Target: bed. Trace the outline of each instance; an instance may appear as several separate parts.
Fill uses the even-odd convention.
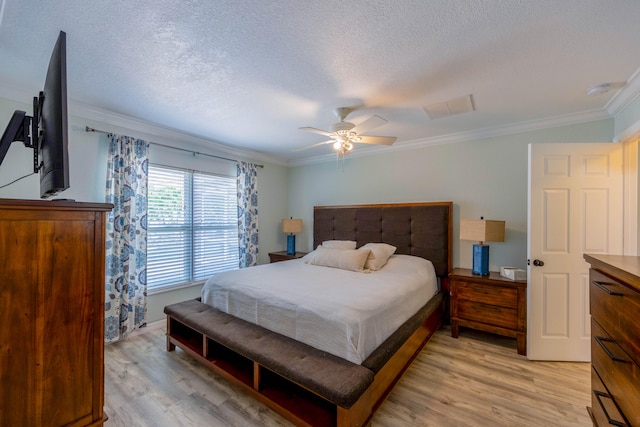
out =
[[[305,337],[298,336],[295,315],[299,304],[286,300],[277,304],[293,308],[283,321],[268,319],[260,325],[263,314],[257,314],[256,308],[262,300],[269,299],[274,295],[254,294],[260,286],[250,288],[242,297],[250,303],[242,308],[226,296],[214,301],[221,292],[214,280],[203,294],[203,301],[187,301],[165,307],[167,318],[167,350],[172,351],[177,346],[298,425],[327,425],[350,426],[366,425],[416,355],[440,325],[445,315],[448,302],[448,275],[451,270],[451,202],[430,203],[388,204],[314,207],[314,249],[327,241],[355,241],[358,248],[370,242],[383,242],[396,248],[395,254],[389,259],[388,268],[413,269],[413,264],[403,264],[417,257],[426,260],[437,278],[437,285],[428,297],[421,299],[413,296],[394,305],[407,311],[406,318],[396,325],[384,317],[377,325],[391,324],[390,331],[374,344],[366,338],[359,341],[349,334],[346,354],[329,350]],[[244,270],[241,275],[266,275],[267,269],[279,271],[270,280],[276,282],[291,282],[292,288],[277,291],[289,298],[303,283],[287,277],[288,272],[310,268],[302,259]],[[341,324],[320,334],[331,337],[342,334],[347,329]],[[384,281],[386,267],[369,275]],[[320,277],[310,288],[321,288],[323,274],[313,274]],[[308,313],[301,317],[301,322],[315,323]],[[277,323],[292,326],[291,331],[278,330]],[[367,273],[347,271],[346,275],[365,277]],[[354,337],[361,337],[358,329]],[[364,299],[361,293],[356,299]]]
[[[368,245],[358,250],[318,249],[303,259],[299,259],[217,274],[208,280],[202,291],[202,302],[219,310],[352,362],[359,365],[396,330],[430,300],[438,291],[437,279],[432,263],[422,258],[406,255],[391,255],[384,267],[377,271],[369,270],[355,271],[312,264],[310,258],[320,254],[328,253],[327,263],[343,263],[351,254],[358,259],[354,265],[358,270],[366,261]]]

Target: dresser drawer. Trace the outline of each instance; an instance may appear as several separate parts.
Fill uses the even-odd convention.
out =
[[[517,289],[493,285],[460,281],[457,285],[457,298],[460,300],[470,300],[502,307],[517,308]]]
[[[640,355],[640,341],[637,336],[640,329],[640,295],[617,281],[591,268],[590,273],[590,311],[592,316],[623,348],[628,354]],[[640,359],[635,361],[640,363]]]
[[[636,397],[640,395],[640,368],[607,332],[592,318],[591,327],[591,333],[592,339],[591,348],[592,366],[608,389],[609,394],[613,399],[632,426],[640,426],[640,406]]]
[[[620,426],[628,426],[624,418],[618,409],[613,398],[609,395],[607,390],[600,379],[596,371],[592,368],[591,382],[592,386],[591,403],[591,414],[595,422],[599,426],[607,426],[611,425]]]
[[[513,330],[517,330],[517,310],[513,308],[502,307],[473,301],[459,300],[457,310],[457,318],[463,319],[500,327]]]

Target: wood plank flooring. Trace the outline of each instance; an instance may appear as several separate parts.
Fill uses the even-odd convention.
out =
[[[590,365],[586,363],[546,362],[532,362],[516,353],[515,341],[462,328],[459,340],[450,337],[450,328],[444,327],[438,331],[416,359],[372,420],[371,427],[394,426],[448,426],[590,426],[591,422],[585,409],[590,403]],[[105,410],[109,418],[107,427],[171,426],[290,426],[288,422],[270,409],[246,395],[239,389],[211,372],[178,349],[170,353],[165,350],[165,329],[161,327],[105,347]]]

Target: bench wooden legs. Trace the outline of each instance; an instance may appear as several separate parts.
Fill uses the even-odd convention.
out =
[[[171,319],[168,315],[167,317],[166,338],[166,350],[170,352],[175,350],[176,346],[172,343],[170,338],[171,334]]]

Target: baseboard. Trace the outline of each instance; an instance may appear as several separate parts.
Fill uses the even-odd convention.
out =
[[[144,334],[148,332],[150,332],[154,330],[166,327],[166,320],[162,319],[148,324],[144,327],[137,329],[130,334],[129,333],[129,337],[133,337]]]

